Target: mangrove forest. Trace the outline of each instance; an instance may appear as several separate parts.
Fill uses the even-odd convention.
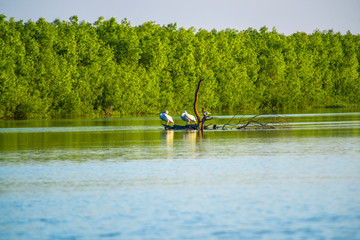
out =
[[[118,115],[116,116],[157,114],[166,109],[173,113],[192,109],[195,89],[200,79],[204,79],[199,102],[211,112],[222,111],[285,109],[300,109],[324,106],[351,106],[360,104],[360,36],[349,32],[342,34],[329,30],[323,31],[317,30],[310,34],[299,32],[287,36],[265,26],[258,30],[250,28],[246,30],[225,29],[220,31],[178,27],[176,23],[161,26],[151,21],[138,26],[132,26],[128,20],[124,19],[119,22],[114,18],[106,20],[102,16],[94,23],[80,21],[76,15],[67,20],[57,19],[51,23],[42,18],[35,21],[16,20],[1,14],[0,19],[0,119],[40,118]]]

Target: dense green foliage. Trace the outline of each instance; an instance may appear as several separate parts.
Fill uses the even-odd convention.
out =
[[[0,15],[0,118],[84,116],[99,115],[112,111],[119,115],[156,113],[166,109],[173,113],[192,108],[195,90],[200,77],[205,79],[201,89],[199,106],[205,106],[210,111],[249,109],[264,109],[303,108],[338,104],[345,105],[360,103],[360,83],[359,72],[360,50],[360,36],[349,33],[345,35],[331,31],[315,31],[312,35],[300,32],[287,36],[277,33],[275,29],[269,31],[265,26],[259,30],[250,29],[243,31],[229,29],[221,31],[213,31],[178,28],[176,24],[162,26],[149,22],[134,27],[125,19],[119,23],[113,18],[107,21],[102,18],[92,24],[81,21],[74,15],[69,21],[54,20],[51,24],[41,17],[37,22],[8,20],[5,15]]]

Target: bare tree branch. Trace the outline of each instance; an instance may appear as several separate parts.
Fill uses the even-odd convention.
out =
[[[258,114],[246,120],[245,123],[241,124],[245,120],[241,117],[234,125],[230,123],[235,119],[236,115],[235,115],[226,123],[222,127],[223,131],[228,127],[233,127],[237,129],[246,129],[250,127],[258,127],[262,129],[271,129],[276,128],[272,125],[277,124],[281,124],[287,122],[285,118],[278,116],[273,116],[263,117],[270,114]],[[163,124],[166,130],[173,129],[180,130],[184,129],[193,130],[197,130],[201,132],[205,129],[210,129],[210,125],[205,125],[205,121],[216,119],[216,117],[212,117],[206,110],[205,112],[205,107],[202,107],[202,114],[203,116],[202,119],[197,109],[197,105],[199,92],[203,79],[200,79],[195,93],[195,97],[193,106],[194,108],[194,112],[196,116],[198,124],[188,125],[183,126],[181,125],[175,125],[171,126]],[[214,130],[221,126],[213,124],[213,128]]]

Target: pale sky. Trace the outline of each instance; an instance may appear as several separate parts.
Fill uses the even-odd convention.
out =
[[[259,29],[266,25],[270,31],[274,26],[279,33],[283,33],[287,35],[298,32],[312,33],[317,29],[321,31],[332,29],[337,32],[344,34],[349,30],[354,34],[360,34],[360,0],[0,0],[0,14],[4,14],[8,17],[14,17],[16,21],[21,20],[27,21],[31,19],[36,22],[41,16],[51,23],[57,18],[61,20],[68,20],[70,16],[77,15],[80,20],[93,23],[102,15],[106,20],[115,17],[119,23],[126,17],[133,27],[145,22],[152,21],[161,26],[176,22],[178,27],[213,30],[211,29],[222,30],[228,28],[243,30],[250,28]]]

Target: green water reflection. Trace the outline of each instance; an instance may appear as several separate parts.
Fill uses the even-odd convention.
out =
[[[109,153],[117,149],[116,154],[133,159],[139,157],[154,157],[154,153],[146,156],[146,152],[157,152],[161,157],[162,153],[179,145],[185,153],[195,147],[201,149],[200,143],[204,142],[221,145],[225,141],[231,141],[230,145],[244,142],[248,139],[258,139],[262,141],[269,139],[275,139],[321,137],[360,137],[360,112],[352,112],[348,113],[332,113],[292,114],[282,115],[288,119],[288,123],[282,126],[277,126],[274,130],[206,130],[201,138],[196,131],[164,131],[159,120],[155,117],[142,118],[86,119],[11,121],[0,121],[0,151],[4,153],[31,150],[37,151],[54,150],[66,152],[66,149],[78,150],[91,149],[103,149],[105,157],[107,149],[112,149]],[[222,116],[215,120],[216,125],[227,123],[232,116]],[[251,115],[239,116],[247,119]],[[129,151],[135,152],[130,156]],[[58,158],[65,156],[60,154]],[[135,154],[141,152],[143,154]]]

